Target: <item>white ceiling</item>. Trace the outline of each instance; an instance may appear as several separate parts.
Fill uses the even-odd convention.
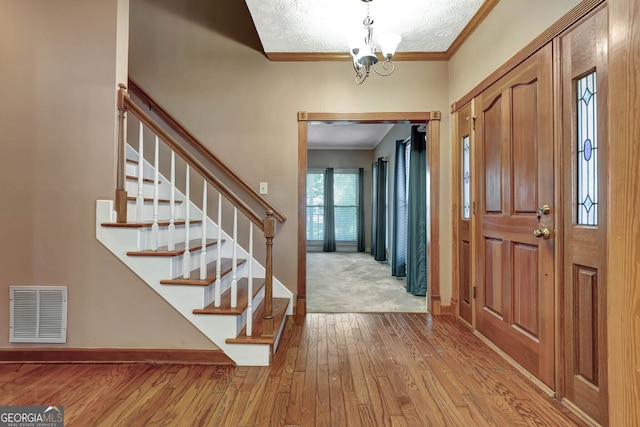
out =
[[[371,150],[375,148],[378,144],[395,125],[394,123],[375,124],[333,123],[309,122],[307,132],[307,149],[346,149]]]
[[[349,52],[349,39],[363,28],[362,22],[366,15],[367,4],[360,0],[245,0],[263,46],[265,53],[276,52]],[[397,52],[445,52],[451,44],[481,6],[484,0],[374,0],[369,3],[374,24],[374,41],[376,36],[388,32],[393,32],[402,36],[402,40],[398,48]]]

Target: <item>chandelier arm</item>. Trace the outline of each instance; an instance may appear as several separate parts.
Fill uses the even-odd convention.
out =
[[[372,65],[373,70],[379,75],[382,76],[388,76],[392,74],[394,72],[395,68],[395,64],[390,60],[386,60],[383,62],[382,69],[385,71],[379,71],[376,67],[375,65]]]

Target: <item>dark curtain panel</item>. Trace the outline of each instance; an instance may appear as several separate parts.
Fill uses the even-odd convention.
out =
[[[374,177],[373,187],[375,187],[373,191],[374,197],[372,215],[372,254],[377,261],[387,261],[386,252],[386,208],[387,210],[386,195],[387,165],[387,161],[380,157],[374,165]]]
[[[333,168],[327,168],[325,172],[324,199],[324,231],[323,252],[332,252],[336,251],[335,228],[334,205],[334,179]]]
[[[364,198],[364,169],[360,167],[358,172],[357,207],[357,252],[365,252],[366,247],[365,236],[365,231]]]
[[[371,241],[370,254],[375,257],[376,251],[376,243],[377,237],[376,233],[377,227],[377,218],[376,214],[377,210],[377,168],[377,162],[372,163],[372,194],[371,225]]]
[[[426,280],[427,232],[427,221],[426,208],[427,200],[426,177],[426,147],[425,132],[418,132],[418,126],[412,126],[409,168],[408,222],[407,235],[407,277],[406,284],[408,292],[418,296],[426,296],[427,287]]]
[[[392,276],[402,277],[406,277],[407,237],[407,211],[406,165],[406,159],[405,154],[406,144],[402,139],[396,142],[396,152],[394,174],[393,213],[392,238],[392,248],[391,271]]]

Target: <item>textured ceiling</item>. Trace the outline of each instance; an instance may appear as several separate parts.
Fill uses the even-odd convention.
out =
[[[366,17],[367,4],[358,0],[245,0],[250,12],[265,52],[349,52],[349,40],[363,28],[362,21]],[[370,4],[371,16],[374,20],[374,41],[381,33],[392,32],[401,35],[402,39],[397,52],[445,52],[458,35],[482,5],[483,0],[373,0]]]

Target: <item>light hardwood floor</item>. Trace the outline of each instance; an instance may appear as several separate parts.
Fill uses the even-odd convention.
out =
[[[249,367],[193,365],[103,364],[0,364],[0,405],[64,405],[66,426],[333,426],[584,426],[582,422],[561,405],[544,394],[464,327],[451,319],[422,313],[395,314],[309,314],[304,318],[288,318],[280,348],[271,367]]]

